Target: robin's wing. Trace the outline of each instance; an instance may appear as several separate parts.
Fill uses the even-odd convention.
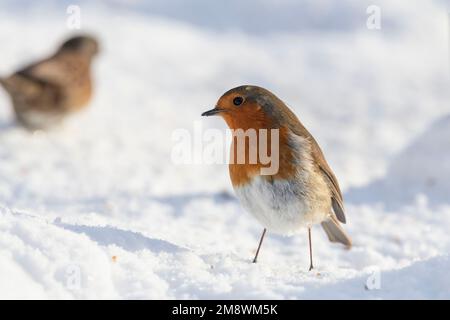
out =
[[[10,95],[14,96],[21,95],[25,97],[30,97],[38,95],[43,85],[38,81],[28,78],[16,73],[5,79],[0,79],[0,83],[6,90]]]
[[[29,66],[17,72],[16,74],[26,78],[40,82],[56,84],[60,85],[60,86],[64,84],[67,78],[67,65],[62,57],[56,55],[52,57],[36,63]]]
[[[322,151],[318,144],[314,138],[291,111],[288,108],[289,112],[289,116],[288,121],[290,129],[297,135],[307,137],[311,144],[311,150],[313,158],[314,159],[328,184],[332,193],[332,204],[333,210],[337,218],[340,222],[345,223],[346,221],[344,210],[343,199],[342,195],[337,179],[332,170],[325,159]]]
[[[313,157],[318,165],[319,168],[327,181],[332,193],[332,204],[333,210],[338,220],[343,223],[346,223],[346,220],[344,210],[343,199],[342,195],[337,179],[332,170],[325,159],[322,151],[315,140],[311,135],[312,147],[312,151]]]
[[[59,64],[58,62],[50,59],[48,59],[23,69],[19,71],[7,78],[1,80],[0,82],[7,92],[12,96],[15,101],[20,101],[20,105],[23,107],[25,106],[36,109],[46,109],[52,106],[57,106],[61,100],[62,94],[62,88],[58,80],[59,76],[56,70]]]

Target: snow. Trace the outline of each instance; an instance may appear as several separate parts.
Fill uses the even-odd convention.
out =
[[[207,0],[196,0],[188,7],[184,1],[114,1],[81,1],[83,30],[94,32],[102,41],[102,53],[95,66],[97,92],[90,108],[49,133],[29,133],[15,126],[6,93],[0,92],[0,298],[117,299],[253,298],[258,299],[378,299],[407,298],[450,299],[449,269],[450,229],[450,148],[448,20],[448,1],[379,2],[382,13],[382,30],[367,30],[366,24],[368,1],[339,1],[339,5],[321,1],[229,1],[219,7]],[[187,164],[177,165],[171,162],[174,129],[194,130],[196,120],[205,128],[226,129],[221,119],[201,119],[200,113],[211,108],[222,93],[235,86],[248,83],[267,87],[287,102],[319,141],[344,190],[348,224],[344,226],[355,242],[351,251],[330,243],[318,225],[312,230],[316,270],[308,272],[307,234],[286,238],[268,233],[257,264],[250,263],[262,229],[251,215],[244,211],[233,194],[226,165]],[[0,74],[7,74],[20,66],[47,53],[70,33],[66,28],[66,2],[48,0],[39,2],[3,0],[0,6]],[[380,279],[379,288],[365,288],[374,273]]]

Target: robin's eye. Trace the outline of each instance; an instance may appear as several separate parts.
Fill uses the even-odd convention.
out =
[[[238,106],[242,104],[244,100],[242,97],[235,97],[233,100],[233,104],[236,106]]]

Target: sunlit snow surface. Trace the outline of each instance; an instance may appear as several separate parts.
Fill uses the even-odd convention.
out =
[[[31,134],[15,126],[8,97],[0,90],[0,298],[257,298],[359,298],[450,298],[450,236],[450,131],[448,25],[448,1],[378,1],[382,14],[382,30],[369,30],[366,26],[366,1],[339,1],[339,5],[321,1],[227,1],[217,7],[213,1],[150,1],[135,1],[81,1],[83,31],[96,33],[103,47],[94,69],[98,92],[89,109],[51,132]],[[319,226],[312,230],[316,270],[308,272],[307,232],[288,239],[268,233],[257,265],[250,263],[262,228],[241,207],[233,195],[226,165],[176,165],[171,162],[172,133],[181,127],[192,132],[197,120],[206,128],[226,128],[220,119],[201,119],[200,113],[212,107],[223,92],[240,84],[256,84],[272,90],[290,106],[319,141],[344,190],[348,224],[344,226],[355,242],[351,251],[330,243]],[[47,1],[4,1],[0,5],[0,75],[5,75],[33,60],[49,54],[70,32],[66,27],[66,7],[71,2]],[[366,290],[367,277],[379,277],[379,290]]]

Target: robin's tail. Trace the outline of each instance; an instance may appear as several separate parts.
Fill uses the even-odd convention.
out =
[[[6,78],[0,77],[0,85],[8,92],[12,91],[11,90],[11,85],[9,80],[8,82],[8,78]]]
[[[352,244],[352,242],[350,238],[345,232],[336,219],[336,218],[332,217],[331,218],[327,220],[322,222],[321,224],[328,237],[331,242],[337,242],[341,243],[349,248],[351,248]]]

